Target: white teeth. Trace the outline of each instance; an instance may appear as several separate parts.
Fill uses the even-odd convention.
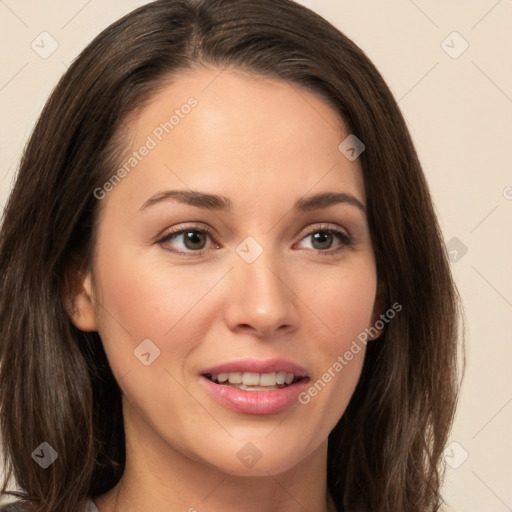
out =
[[[276,383],[280,385],[284,384],[285,382],[286,377],[286,373],[284,372],[278,372],[276,375]]]
[[[247,386],[249,385],[254,386],[259,385],[260,377],[261,376],[257,373],[249,372],[244,372],[242,376],[242,383]]]
[[[259,385],[262,386],[275,386],[277,382],[276,381],[276,373],[274,372],[275,373],[270,373],[262,374],[259,377]]]
[[[239,372],[228,373],[228,379],[231,384],[241,384],[242,382],[242,374],[243,373]]]
[[[296,376],[292,373],[280,372],[276,372],[260,374],[255,372],[236,372],[226,373],[211,374],[211,380],[220,383],[226,383],[238,385],[239,389],[246,389],[247,386],[272,387],[285,384],[290,385]]]

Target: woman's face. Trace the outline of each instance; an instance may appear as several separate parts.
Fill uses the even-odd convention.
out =
[[[376,268],[365,212],[365,194],[360,161],[348,159],[337,147],[350,134],[338,116],[319,96],[286,82],[245,75],[239,72],[201,69],[185,73],[164,88],[127,125],[128,152],[115,177],[96,195],[101,198],[97,241],[92,268],[84,283],[84,293],[91,293],[91,311],[83,310],[77,323],[81,328],[99,330],[111,367],[122,391],[127,441],[136,439],[155,457],[183,456],[231,472],[253,475],[282,472],[326,448],[326,438],[345,410],[359,378],[364,356],[364,344],[351,350],[358,335],[376,319]],[[325,193],[339,195],[336,201],[311,197]]]

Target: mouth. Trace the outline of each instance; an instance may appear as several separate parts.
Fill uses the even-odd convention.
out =
[[[276,359],[258,360],[249,358],[230,362],[204,369],[200,374],[202,385],[207,394],[220,405],[239,413],[258,415],[270,415],[279,413],[292,407],[298,403],[298,395],[305,390],[310,379],[308,372],[298,364],[282,359]]]
[[[283,389],[297,383],[308,379],[307,377],[301,376],[291,373],[282,371],[278,372],[265,373],[249,372],[238,372],[206,373],[201,375],[216,384],[227,386],[246,391],[266,391]]]

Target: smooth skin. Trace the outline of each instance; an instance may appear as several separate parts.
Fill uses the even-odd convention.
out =
[[[374,323],[381,311],[374,254],[365,212],[347,201],[299,214],[292,209],[297,200],[322,192],[344,192],[365,204],[365,189],[359,160],[350,161],[337,148],[349,132],[338,114],[321,97],[296,85],[239,71],[201,67],[180,74],[155,94],[149,103],[127,121],[126,156],[141,147],[156,128],[192,96],[199,102],[100,203],[98,236],[91,268],[75,277],[73,323],[84,331],[98,330],[113,372],[122,390],[127,449],[126,469],[118,486],[95,500],[100,512],[112,511],[118,493],[117,511],[281,512],[335,510],[328,494],[326,481],[327,437],[345,410],[360,376],[365,350],[361,350],[306,406],[299,403],[278,414],[258,415],[235,412],[215,402],[200,383],[200,373],[207,367],[242,358],[286,358],[306,368],[313,384],[346,352],[359,333]],[[229,212],[203,208],[168,199],[147,204],[148,200],[167,190],[190,190],[226,196],[232,203]],[[161,354],[147,367],[133,353],[144,339],[151,339]],[[264,252],[250,264],[235,250],[251,236]],[[262,455],[250,469],[236,455],[250,441]],[[202,231],[186,239],[184,234],[168,236],[172,228]],[[326,233],[325,229],[339,230],[345,237]],[[353,243],[344,243],[347,233]]]

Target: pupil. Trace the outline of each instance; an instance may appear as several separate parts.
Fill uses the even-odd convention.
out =
[[[204,235],[195,231],[190,231],[186,233],[185,240],[185,245],[189,249],[200,249],[203,247],[201,244],[201,236]],[[197,247],[197,245],[195,244],[197,244],[201,245],[201,247]],[[202,241],[204,245],[204,238]]]
[[[330,233],[323,231],[314,234],[313,238],[314,242],[319,242],[320,244],[324,244],[325,246],[319,248],[328,248],[331,244],[333,235]]]

